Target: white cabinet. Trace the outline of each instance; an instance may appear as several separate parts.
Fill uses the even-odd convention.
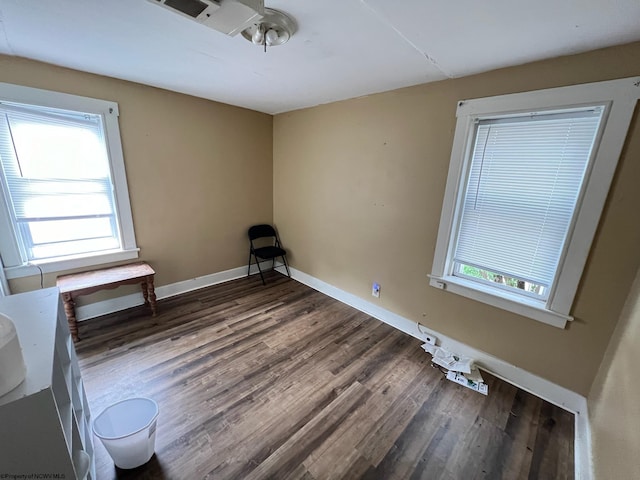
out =
[[[0,474],[18,475],[33,475],[33,477],[52,478],[80,479],[84,478],[95,479],[95,469],[89,408],[75,352],[57,287],[0,298],[0,311],[11,318],[14,322],[22,348],[27,371],[25,380],[17,387],[0,398]]]

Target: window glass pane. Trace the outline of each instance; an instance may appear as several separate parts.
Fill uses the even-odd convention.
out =
[[[547,288],[543,285],[530,282],[499,273],[469,265],[461,264],[456,264],[456,271],[459,276],[469,278],[493,286],[513,291],[537,298],[544,298],[547,294]]]
[[[109,177],[109,165],[102,135],[102,128],[98,116],[88,116],[87,119],[93,117],[93,122],[86,124],[54,122],[51,116],[45,116],[40,119],[9,113],[8,118],[21,175],[26,178],[54,178],[63,179],[98,178]]]
[[[33,247],[33,258],[40,259],[52,258],[69,255],[74,255],[115,249],[119,248],[117,240],[113,238],[106,238],[95,240],[82,240],[62,243],[46,244]]]
[[[105,237],[113,237],[112,223],[110,218],[87,218],[83,219],[32,222],[26,222],[33,245],[39,245],[48,243],[63,242],[74,240],[86,240]]]

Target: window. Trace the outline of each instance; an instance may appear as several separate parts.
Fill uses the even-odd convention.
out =
[[[637,78],[612,81],[459,102],[458,118],[430,285],[560,327],[566,324],[591,243],[638,96]]]
[[[453,275],[480,281],[535,298],[547,298],[571,222],[586,170],[601,123],[603,107],[588,107],[584,110],[529,114],[478,120],[473,131],[474,139],[462,205],[457,239],[454,243],[454,264]]]
[[[3,194],[0,200],[0,221],[5,228],[0,236],[0,251],[8,278],[34,273],[26,266],[33,262],[47,272],[137,257],[117,121],[117,104],[109,102],[4,84],[0,84],[0,182]]]

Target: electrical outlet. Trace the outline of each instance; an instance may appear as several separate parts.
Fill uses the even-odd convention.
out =
[[[422,336],[425,340],[425,342],[431,345],[436,345],[437,339],[435,336],[423,330],[423,328],[426,328],[422,323],[418,322],[417,323],[418,330]],[[423,317],[426,317],[426,313],[423,313]]]
[[[380,293],[381,285],[376,282],[375,281],[372,285],[372,296],[378,298],[380,297]]]

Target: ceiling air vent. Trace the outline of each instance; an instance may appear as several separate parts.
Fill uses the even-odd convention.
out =
[[[147,0],[153,3],[191,19],[208,27],[229,35],[233,36],[262,19],[264,11],[264,0]]]

